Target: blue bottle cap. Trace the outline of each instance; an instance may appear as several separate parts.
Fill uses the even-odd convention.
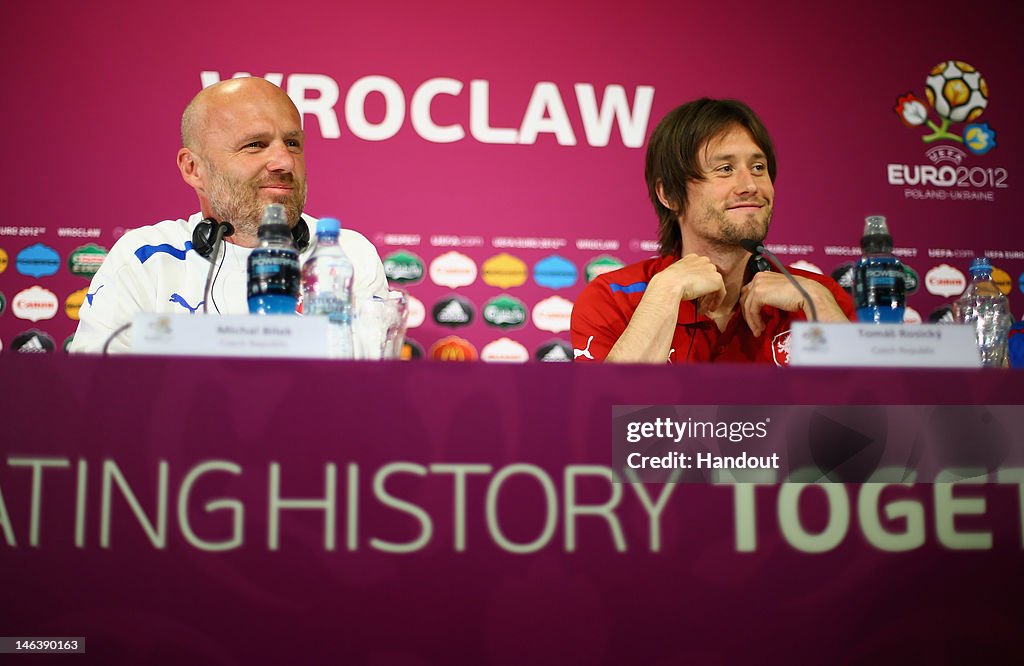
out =
[[[317,234],[338,234],[340,230],[340,221],[335,218],[326,217],[324,218],[320,218],[317,223]]]
[[[987,257],[977,257],[972,260],[969,271],[973,278],[979,274],[990,274],[992,271],[992,265]]]

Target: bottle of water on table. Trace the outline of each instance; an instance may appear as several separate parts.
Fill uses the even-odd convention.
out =
[[[1006,363],[1008,332],[1013,320],[1007,299],[992,279],[992,266],[987,258],[975,258],[972,262],[970,268],[971,281],[959,299],[954,303],[953,314],[957,323],[968,324],[974,328],[983,367],[1003,367]]]
[[[329,322],[328,333],[328,355],[333,358],[350,359],[354,357],[352,322],[352,288],[354,272],[352,263],[339,245],[340,222],[333,218],[321,218],[317,225],[317,242],[315,250],[302,267],[303,316],[326,316]]]

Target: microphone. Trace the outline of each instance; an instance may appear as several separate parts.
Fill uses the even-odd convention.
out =
[[[767,259],[757,252],[751,254],[747,266],[752,275],[761,272],[771,272],[771,266]]]
[[[210,265],[204,287],[203,314],[208,314],[208,304],[212,296],[212,290],[214,279],[214,268],[217,262],[218,256],[222,253],[223,239],[234,234],[234,228],[231,222],[213,222],[210,235],[211,239],[210,246],[212,249],[210,255]],[[219,274],[219,266],[216,274]]]
[[[739,241],[739,245],[744,249],[754,255],[762,255],[765,257],[783,273],[790,282],[804,298],[810,310],[811,321],[816,323],[818,321],[816,308],[808,292],[804,289],[790,272],[775,255],[766,249],[761,242],[750,239],[744,239]]]

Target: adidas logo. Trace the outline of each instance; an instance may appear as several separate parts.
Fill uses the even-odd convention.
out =
[[[547,352],[542,358],[542,362],[566,362],[571,360],[563,347],[559,345],[555,345],[552,349]]]
[[[46,353],[46,349],[42,343],[38,336],[33,336],[18,349],[19,352],[28,353]]]
[[[453,300],[438,313],[437,317],[438,323],[468,323],[469,319],[469,315],[458,302]]]

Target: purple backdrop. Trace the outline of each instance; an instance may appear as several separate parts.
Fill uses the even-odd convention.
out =
[[[17,192],[0,227],[0,246],[8,260],[0,284],[7,305],[0,319],[0,341],[8,351],[18,334],[35,327],[61,343],[75,330],[64,303],[80,301],[88,279],[69,272],[68,256],[88,242],[107,248],[126,229],[192,213],[198,205],[174,167],[180,109],[201,88],[201,73],[272,75],[327,115],[306,114],[311,214],[334,215],[370,236],[384,257],[404,248],[429,264],[447,251],[462,253],[477,266],[504,250],[524,262],[531,275],[523,286],[503,288],[482,281],[456,288],[435,284],[427,273],[408,289],[426,306],[426,322],[409,335],[426,347],[450,332],[470,341],[477,350],[504,335],[522,342],[530,353],[552,338],[566,339],[567,302],[544,302],[538,328],[531,316],[536,305],[555,296],[571,301],[583,286],[585,264],[604,254],[627,263],[649,255],[656,223],[644,190],[641,142],[667,110],[698,95],[733,96],[746,100],[762,115],[778,146],[777,211],[769,241],[788,263],[806,259],[828,274],[853,258],[865,214],[885,214],[906,262],[919,274],[923,286],[908,302],[923,318],[955,295],[957,275],[932,274],[953,284],[941,294],[928,293],[928,272],[945,263],[965,273],[971,254],[987,253],[1006,274],[1015,313],[1023,308],[1017,282],[1024,268],[1024,244],[1012,198],[1024,152],[1016,127],[1022,100],[1019,51],[1011,49],[1024,15],[1019,3],[990,3],[952,11],[921,0],[828,6],[695,3],[521,3],[485,8],[472,3],[387,3],[370,6],[316,1],[284,10],[277,2],[199,3],[189,1],[142,8],[126,3],[97,8],[47,1],[27,5],[0,27],[1,69],[9,91],[0,119],[14,138]],[[908,126],[894,110],[901,96],[925,100],[925,80],[933,66],[952,59],[965,61],[984,74],[989,104],[979,119],[947,128],[962,136],[970,123],[993,131],[995,146],[979,155],[951,137],[925,144],[927,125]],[[528,316],[524,327],[508,332],[487,325],[480,316],[486,302],[504,292],[523,302]],[[452,330],[431,321],[433,306],[456,292],[476,309],[472,325]],[[574,264],[579,277],[572,286],[538,286],[532,267],[554,253]],[[16,258],[38,242],[59,255],[57,274],[37,277],[19,274]],[[625,113],[599,132],[596,113],[619,94]],[[893,184],[920,176],[923,165],[954,184]],[[448,144],[429,140],[424,118],[458,137]],[[938,126],[942,120],[926,102],[914,108]],[[435,86],[429,116],[413,110]],[[488,143],[495,140],[530,141],[530,127],[540,131],[532,144]],[[593,86],[596,102],[577,92],[577,83]],[[982,147],[986,129],[977,126],[971,137]],[[534,248],[534,239],[549,239],[554,248]],[[504,140],[481,128],[505,128]]]
[[[337,85],[337,139],[315,114],[306,114],[311,215],[336,215],[375,242],[383,258],[404,248],[424,261],[424,278],[408,288],[427,308],[427,321],[409,335],[425,347],[452,332],[479,349],[505,334],[530,351],[567,334],[526,325],[507,334],[480,321],[484,303],[505,292],[532,309],[554,295],[571,301],[583,286],[585,264],[605,254],[627,263],[648,256],[657,225],[642,180],[643,149],[625,144],[620,119],[610,124],[607,146],[589,139],[575,84],[593,85],[599,106],[621,89],[633,120],[651,88],[649,118],[626,136],[647,135],[668,109],[700,95],[739,97],[761,113],[779,149],[776,216],[769,242],[787,262],[810,261],[826,273],[851,260],[866,214],[886,214],[904,259],[922,278],[943,263],[964,271],[972,254],[988,253],[1009,278],[1013,309],[1021,315],[1024,240],[1013,199],[1021,166],[1019,2],[949,7],[921,0],[809,6],[805,3],[507,3],[269,3],[73,4],[46,0],[22,5],[0,24],[0,71],[8,85],[0,120],[8,132],[14,192],[0,228],[0,343],[6,356],[21,333],[38,328],[60,346],[76,327],[64,303],[89,282],[69,269],[68,257],[89,242],[108,249],[125,229],[192,213],[198,205],[174,166],[181,109],[201,87],[201,72],[279,74],[285,88],[305,80],[312,99]],[[485,461],[495,467],[529,461],[557,475],[569,464],[605,464],[610,405],[705,400],[750,403],[803,401],[1000,403],[1021,394],[1013,373],[795,371],[787,376],[764,369],[540,368],[506,369],[376,365],[213,362],[208,373],[180,373],[181,360],[5,359],[1,420],[9,425],[0,454],[67,456],[72,468],[47,471],[39,549],[28,546],[29,470],[4,465],[0,481],[19,547],[2,547],[2,634],[81,631],[107,663],[288,661],[296,652],[320,662],[345,654],[365,663],[541,663],[771,662],[994,661],[1015,648],[1021,617],[1019,503],[1011,486],[962,491],[989,500],[987,515],[961,519],[957,527],[995,533],[992,551],[950,551],[938,545],[931,488],[889,489],[885,502],[914,499],[925,508],[927,544],[911,553],[884,553],[868,545],[854,524],[838,549],[817,556],[798,552],[779,534],[777,488],[758,488],[758,549],[737,553],[731,489],[681,487],[673,497],[661,554],[615,552],[604,524],[581,519],[579,553],[564,553],[561,521],[549,549],[526,557],[501,552],[482,533],[485,485],[468,484],[471,530],[465,554],[451,548],[450,485],[395,484],[395,494],[420,501],[438,521],[434,543],[405,557],[361,549],[324,552],[318,517],[285,518],[281,551],[267,551],[265,514],[247,508],[246,549],[219,555],[189,549],[178,532],[173,491],[167,550],[154,549],[116,491],[110,549],[98,547],[98,471],[105,456],[118,461],[148,514],[153,512],[156,460],[169,459],[172,492],[189,466],[216,455],[245,465],[242,479],[196,491],[202,499],[234,493],[260,507],[272,459],[282,463],[285,496],[320,487],[324,461],[337,461],[341,496],[349,461],[360,464],[364,494],[379,463]],[[948,127],[952,133],[986,122],[996,147],[978,155],[952,138],[924,144],[928,126],[907,126],[893,110],[908,92],[923,100],[929,71],[946,60],[963,60],[984,74],[990,103],[977,120]],[[390,138],[369,141],[345,103],[356,83],[373,75],[395,82],[405,103],[400,125]],[[503,288],[482,281],[456,288],[435,284],[427,273],[432,260],[454,250],[477,265],[504,251],[531,270],[525,285]],[[347,402],[363,419],[350,438],[327,443],[295,433],[319,393]],[[559,116],[559,98],[576,145],[545,131],[531,144],[488,144],[472,121],[521,132],[532,99],[548,102],[539,118]],[[454,80],[430,105],[434,125],[463,127],[464,139],[450,143],[428,141],[410,119],[416,90],[436,79]],[[407,541],[417,534],[414,518],[371,503],[363,536]],[[508,513],[510,535],[525,542],[539,530],[536,482],[526,478],[507,492],[529,498]],[[89,463],[87,548],[73,544],[74,473],[80,457]],[[473,324],[451,331],[430,321],[430,309],[455,292],[477,309]],[[558,290],[536,283],[532,267],[553,254],[572,262],[580,277]],[[949,167],[967,186],[891,184],[924,167]],[[382,125],[398,106],[373,92],[362,109],[369,125]],[[925,318],[955,294],[932,294],[924,284],[908,303]],[[55,275],[19,273],[16,258],[36,243],[26,267],[58,255]],[[634,498],[625,516],[631,545],[646,533],[647,519]],[[807,529],[825,525],[822,497],[808,495]],[[206,538],[225,537],[223,515],[195,525]],[[545,327],[564,322],[565,304],[549,303]],[[225,396],[227,411],[210,410],[211,394]],[[483,115],[480,83],[486,82],[489,113]]]

